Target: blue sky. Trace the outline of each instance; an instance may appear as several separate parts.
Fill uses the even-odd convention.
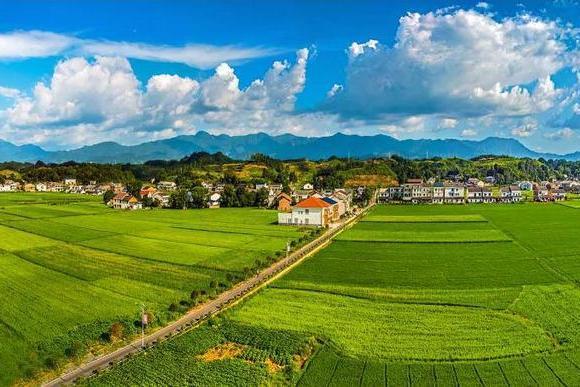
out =
[[[579,54],[580,5],[577,0],[480,2],[446,1],[297,1],[272,4],[268,1],[101,1],[97,2],[55,1],[4,2],[0,20],[0,138],[17,143],[35,143],[49,149],[64,149],[110,140],[130,144],[204,130],[215,133],[238,134],[261,132],[319,136],[339,132],[363,134],[383,133],[400,138],[460,138],[477,140],[490,136],[514,137],[533,149],[563,153],[580,150]]]

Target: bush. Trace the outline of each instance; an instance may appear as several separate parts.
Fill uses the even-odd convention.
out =
[[[118,339],[122,339],[124,335],[124,328],[123,324],[119,322],[114,322],[111,326],[109,330],[110,340]]]
[[[65,349],[65,356],[69,358],[73,358],[76,357],[81,354],[84,348],[84,345],[79,341],[72,341],[71,346]]]
[[[178,307],[177,304],[173,303],[172,302],[169,306],[168,310],[171,312],[176,312],[178,311]]]

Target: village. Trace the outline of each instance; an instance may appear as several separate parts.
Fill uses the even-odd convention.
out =
[[[439,204],[516,203],[524,201],[549,202],[566,200],[568,194],[580,192],[580,182],[576,180],[550,181],[535,182],[523,181],[504,186],[498,186],[490,176],[486,179],[469,178],[464,181],[444,180],[440,181],[412,178],[401,184],[384,187],[367,187],[324,189],[316,189],[310,182],[294,188],[272,183],[240,184],[234,188],[238,191],[262,195],[263,199],[258,206],[278,209],[278,223],[284,225],[302,225],[326,227],[351,214],[356,205],[369,200],[371,195],[380,203],[405,204]],[[138,193],[128,189],[128,185],[120,183],[99,183],[92,181],[87,184],[79,184],[75,178],[67,178],[60,182],[46,182],[30,183],[7,180],[0,184],[0,192],[58,192],[78,194],[104,196],[109,207],[122,210],[138,210],[152,207],[169,208],[177,208],[172,202],[172,195],[176,194],[180,187],[174,181],[161,181],[140,186]],[[228,205],[224,203],[224,191],[228,185],[223,183],[201,182],[202,200],[200,207],[217,208]],[[191,190],[185,191],[185,201],[193,201]]]

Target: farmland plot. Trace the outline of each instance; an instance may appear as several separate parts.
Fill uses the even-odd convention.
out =
[[[289,332],[306,337],[316,336],[323,344],[288,383],[303,386],[409,386],[458,385],[463,386],[580,385],[580,295],[577,284],[580,274],[580,247],[577,236],[580,231],[580,213],[575,209],[555,204],[527,205],[407,206],[379,206],[350,230],[344,232],[332,243],[254,296],[227,313],[227,320],[256,331]],[[119,379],[95,378],[95,382],[118,382],[130,370],[136,374],[152,367],[166,377],[165,383],[180,383],[155,363],[146,363],[146,357],[138,357],[139,367],[121,365],[112,371]],[[137,377],[132,383],[147,383],[147,379]],[[222,383],[234,386],[234,378]]]
[[[276,212],[256,209],[224,209],[203,211],[183,211],[161,210],[134,212],[115,211],[107,208],[96,198],[63,194],[0,194],[0,290],[7,301],[0,304],[0,385],[11,384],[20,378],[32,376],[39,369],[53,367],[67,357],[72,359],[80,355],[92,344],[102,345],[111,342],[109,331],[114,324],[120,324],[121,335],[126,338],[136,331],[134,323],[144,302],[154,325],[161,325],[187,310],[191,304],[215,294],[241,278],[245,268],[254,266],[256,261],[275,256],[285,249],[286,243],[304,236],[306,231],[291,227],[280,227],[275,224]],[[245,361],[237,358],[231,372],[245,374],[247,369]],[[216,364],[206,365],[217,370],[227,366]],[[259,366],[252,375],[265,372]],[[198,228],[204,231],[189,230],[183,227]]]

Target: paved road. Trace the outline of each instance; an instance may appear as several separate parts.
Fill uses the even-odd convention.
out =
[[[318,238],[292,253],[287,257],[275,263],[255,276],[238,284],[233,288],[222,293],[215,298],[192,310],[174,322],[146,336],[143,341],[144,348],[140,339],[136,340],[129,344],[115,351],[99,357],[42,385],[47,387],[73,383],[80,378],[90,376],[134,354],[193,327],[203,320],[217,313],[248,295],[254,291],[270,282],[276,277],[328,243],[334,237],[348,226],[355,223],[368,209],[367,208],[342,223],[336,224]]]

